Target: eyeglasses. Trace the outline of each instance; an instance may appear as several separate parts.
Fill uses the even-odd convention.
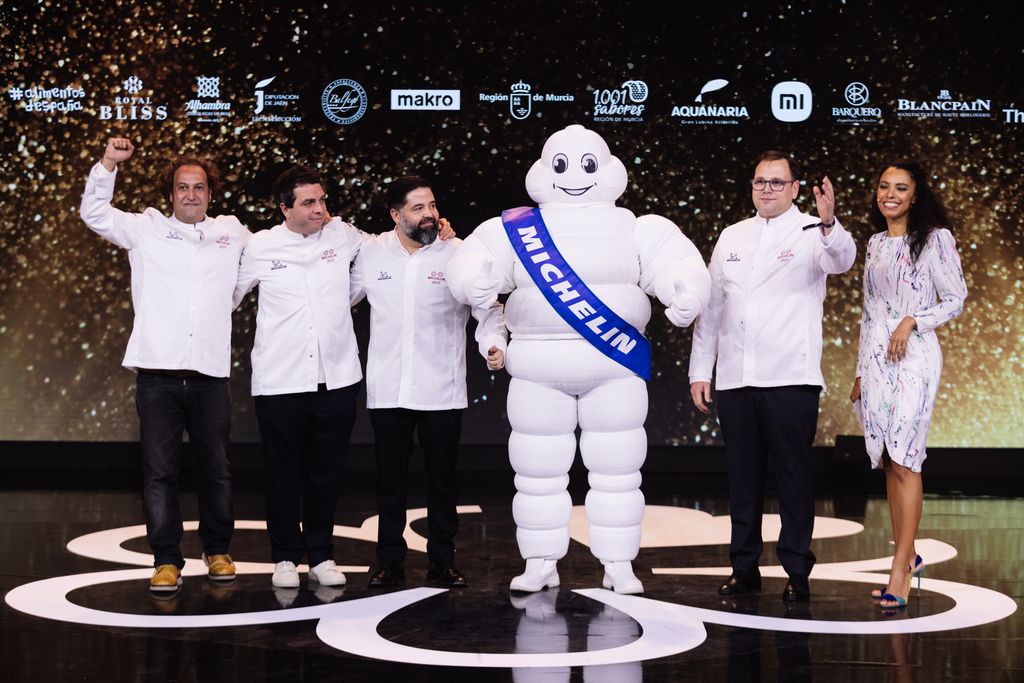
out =
[[[781,192],[787,184],[794,182],[793,180],[755,178],[750,181],[752,189],[756,191],[763,191],[767,185],[772,192]]]

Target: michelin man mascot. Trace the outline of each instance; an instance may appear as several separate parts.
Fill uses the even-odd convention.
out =
[[[699,252],[671,221],[655,215],[638,217],[614,204],[627,185],[626,169],[598,134],[577,124],[551,135],[526,178],[527,191],[540,207],[512,209],[478,226],[449,264],[447,278],[456,299],[473,306],[489,306],[500,293],[511,293],[505,305],[506,324],[512,336],[505,362],[511,378],[506,410],[513,430],[508,447],[517,493],[512,504],[519,549],[526,562],[525,571],[511,581],[510,590],[533,592],[560,585],[556,562],[567,553],[572,502],[566,488],[576,449],[575,428],[581,427],[580,450],[590,478],[586,506],[591,551],[604,565],[603,587],[622,593],[644,592],[630,565],[638,554],[645,501],[639,485],[647,444],[644,426],[648,403],[646,381],[650,374],[650,343],[641,335],[651,315],[650,294],[667,306],[666,315],[675,326],[689,326],[710,297],[710,277]]]

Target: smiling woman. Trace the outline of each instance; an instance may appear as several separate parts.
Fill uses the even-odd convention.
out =
[[[874,594],[884,608],[906,607],[912,575],[920,576],[925,566],[914,545],[922,509],[921,469],[926,456],[926,443],[941,375],[942,357],[935,328],[961,314],[967,290],[945,208],[929,188],[928,176],[916,161],[900,160],[888,165],[879,178],[872,215],[875,226],[886,230],[871,236],[867,249],[864,278],[864,300],[856,378],[850,397],[861,420],[872,467],[885,469],[887,495],[896,550],[888,585]]]

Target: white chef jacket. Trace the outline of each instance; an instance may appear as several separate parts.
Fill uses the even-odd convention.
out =
[[[471,308],[454,299],[445,277],[446,265],[462,243],[460,239],[438,240],[410,254],[401,243],[394,230],[365,240],[352,270],[352,304],[365,296],[371,305],[371,328],[367,366],[367,405],[369,409],[398,407],[419,410],[447,410],[467,407],[466,368],[466,327]],[[491,308],[471,310],[478,323],[475,337],[481,354],[485,357],[490,346],[506,349],[506,337],[501,304],[495,303]]]
[[[97,163],[89,174],[80,209],[81,217],[90,229],[116,245],[128,250],[134,320],[123,364],[128,369],[190,370],[214,377],[226,377],[230,375],[232,294],[235,287],[240,253],[251,235],[234,216],[206,217],[198,224],[183,223],[150,207],[140,214],[121,211],[111,206],[116,174]]]
[[[794,206],[780,216],[769,220],[756,216],[727,227],[720,236],[711,259],[711,302],[696,320],[689,370],[690,382],[711,381],[713,365],[717,371],[716,388],[721,391],[741,387],[767,387],[793,385],[825,386],[821,371],[823,306],[827,275],[847,272],[856,258],[856,243],[837,221],[827,237],[819,228],[801,229],[819,222],[818,218],[801,212]]]
[[[305,236],[288,229],[284,223],[254,235],[242,254],[234,296],[235,306],[254,286],[259,285],[257,326],[252,356],[252,395],[272,395],[316,391],[321,380],[330,390],[352,385],[362,378],[349,303],[349,268],[360,248],[362,232],[335,217],[318,232]]]

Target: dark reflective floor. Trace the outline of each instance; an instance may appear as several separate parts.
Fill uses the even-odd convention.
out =
[[[601,568],[585,546],[575,541],[559,566],[561,589],[530,595],[508,593],[508,580],[522,569],[511,518],[511,483],[504,474],[477,474],[463,482],[462,504],[481,506],[483,512],[461,516],[458,563],[470,582],[469,589],[442,593],[394,611],[382,620],[376,632],[389,642],[446,653],[551,654],[546,666],[482,668],[405,664],[349,654],[329,646],[317,634],[318,619],[212,628],[151,629],[80,625],[26,615],[4,604],[0,609],[0,657],[4,681],[328,681],[726,681],[940,681],[1024,681],[1024,616],[1019,612],[997,622],[979,626],[905,634],[804,633],[802,624],[826,621],[852,623],[854,630],[951,612],[956,601],[936,590],[915,591],[909,609],[886,613],[868,598],[869,584],[812,577],[813,598],[808,605],[788,606],[780,600],[784,578],[765,578],[760,596],[724,602],[714,591],[721,579],[711,576],[654,574],[656,568],[714,567],[729,564],[725,543],[643,548],[635,565],[651,601],[715,611],[719,615],[780,618],[779,629],[751,628],[704,621],[707,637],[697,646],[667,657],[589,666],[564,666],[565,653],[595,652],[643,642],[644,629],[631,616],[573,590],[600,587]],[[68,541],[88,533],[142,523],[139,495],[130,491],[31,491],[0,491],[0,588],[4,592],[43,578],[130,568],[66,551]],[[920,535],[955,547],[955,558],[929,566],[927,577],[989,588],[1021,602],[1024,585],[1024,500],[928,496]],[[305,576],[298,590],[273,590],[268,574],[245,574],[229,585],[216,585],[201,577],[186,577],[182,591],[158,600],[150,595],[144,579],[83,586],[68,593],[71,604],[129,615],[239,615],[358,602],[369,595],[365,573],[349,572],[349,585],[341,589],[308,585]],[[884,500],[847,495],[819,498],[817,516],[863,523],[863,532],[814,540],[819,566],[883,557],[890,552]],[[720,496],[679,494],[693,487],[684,474],[648,476],[647,503],[726,516],[728,503]],[[357,528],[373,511],[369,472],[350,477],[336,523]],[[267,562],[269,551],[263,531],[238,530],[231,548],[236,561]],[[335,547],[339,565],[373,565],[373,543],[338,537]],[[236,518],[262,520],[262,496],[248,493],[236,495]],[[427,562],[421,553],[409,553],[407,588],[423,585]],[[186,532],[185,555],[200,556],[196,533]],[[195,496],[184,496],[186,519],[196,519]],[[125,549],[147,552],[143,538],[123,543]],[[761,564],[775,564],[774,545],[768,543]],[[582,504],[583,494],[574,488],[574,501]],[[424,534],[423,521],[412,527]]]

